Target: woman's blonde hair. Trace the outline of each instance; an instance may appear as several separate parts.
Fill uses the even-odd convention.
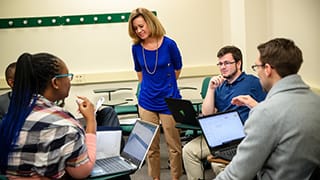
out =
[[[153,37],[160,37],[164,36],[166,32],[159,20],[152,12],[145,8],[137,8],[131,12],[128,22],[129,22],[128,29],[129,35],[132,39],[134,44],[137,44],[141,42],[142,41],[137,35],[135,30],[133,26],[133,22],[136,18],[141,16],[145,20],[148,27],[151,33],[150,36]]]

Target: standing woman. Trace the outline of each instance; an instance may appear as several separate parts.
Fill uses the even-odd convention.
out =
[[[139,108],[139,112],[141,119],[158,124],[162,124],[163,129],[168,148],[171,172],[172,179],[178,179],[182,174],[182,160],[180,135],[178,129],[175,128],[175,122],[165,102],[165,97],[181,98],[181,96],[177,86],[177,80],[180,74],[182,66],[182,60],[180,52],[174,40],[171,39],[165,36],[165,30],[155,15],[150,11],[144,8],[140,8],[133,10],[129,18],[129,35],[133,40],[132,53],[134,61],[134,67],[138,77],[141,87],[138,99]],[[148,169],[149,175],[155,179],[160,179],[160,132],[158,132],[152,144],[148,153]]]
[[[86,120],[86,129],[84,130],[76,119],[70,114],[55,104],[56,101],[61,100],[68,96],[73,75],[69,73],[66,64],[60,59],[50,54],[42,53],[32,55],[24,52],[17,60],[13,91],[8,111],[4,118],[0,128],[0,166],[1,174],[6,174],[9,179],[59,179],[67,175],[78,179],[87,177],[91,172],[95,162],[96,157],[95,153],[96,147],[96,123],[93,104],[86,97],[77,97],[81,100],[78,103],[80,112]]]

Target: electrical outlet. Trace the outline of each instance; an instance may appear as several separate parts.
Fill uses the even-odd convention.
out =
[[[83,74],[76,74],[73,79],[72,82],[72,83],[77,84],[81,84],[86,83],[86,76]]]
[[[10,86],[8,86],[6,81],[5,78],[0,78],[0,89],[10,88],[8,87]]]

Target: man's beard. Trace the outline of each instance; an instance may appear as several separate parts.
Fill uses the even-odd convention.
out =
[[[227,76],[222,76],[227,80],[233,79],[233,78],[237,73],[238,70],[237,69],[229,75]]]

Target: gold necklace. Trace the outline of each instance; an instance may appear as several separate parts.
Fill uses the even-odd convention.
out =
[[[150,71],[147,65],[146,60],[145,54],[144,52],[144,48],[142,45],[142,51],[144,62],[145,67],[147,72],[151,75],[152,75],[156,72],[158,60],[158,41],[157,39],[157,44],[156,55],[155,66],[152,72]]]

